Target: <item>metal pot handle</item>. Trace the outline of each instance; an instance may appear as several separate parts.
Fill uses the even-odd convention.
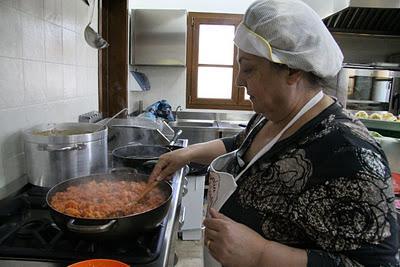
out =
[[[56,146],[45,144],[39,144],[38,146],[38,150],[41,151],[56,152],[65,151],[82,150],[86,149],[87,145],[83,143],[78,143],[80,144],[75,144],[71,146],[64,147],[60,147],[62,148]]]
[[[99,233],[108,232],[111,228],[117,221],[118,220],[111,220],[107,223],[102,225],[79,225],[75,224],[75,219],[72,219],[68,221],[67,226],[68,229],[73,232],[88,234],[94,234]]]
[[[149,160],[144,162],[143,161],[142,166],[146,168],[150,168],[153,167],[157,164],[158,160]]]

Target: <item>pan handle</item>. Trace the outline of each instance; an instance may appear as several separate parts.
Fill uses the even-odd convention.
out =
[[[67,226],[68,229],[73,232],[88,234],[94,234],[99,233],[108,232],[111,228],[117,221],[118,220],[111,220],[107,223],[102,225],[79,225],[75,224],[75,219],[72,219],[68,221]]]
[[[143,168],[144,167],[147,168],[151,168],[155,166],[157,164],[158,160],[149,160],[142,163]]]

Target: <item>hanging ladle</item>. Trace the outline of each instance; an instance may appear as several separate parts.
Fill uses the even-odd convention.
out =
[[[96,0],[93,0],[92,3],[90,20],[86,27],[84,31],[84,36],[87,43],[92,47],[96,49],[101,49],[105,48],[109,46],[108,42],[101,37],[101,35],[91,28],[90,25],[92,21],[93,17]]]

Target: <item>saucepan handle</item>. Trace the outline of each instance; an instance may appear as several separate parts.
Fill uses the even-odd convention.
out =
[[[157,164],[158,160],[149,160],[142,163],[143,168],[144,167],[147,168],[151,168],[155,166]]]
[[[88,234],[92,234],[108,232],[117,221],[118,220],[110,220],[108,223],[100,225],[79,225],[75,223],[75,219],[70,219],[67,224],[67,227],[70,231],[80,233]]]

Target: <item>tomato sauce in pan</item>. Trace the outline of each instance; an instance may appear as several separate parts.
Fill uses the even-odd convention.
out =
[[[91,219],[103,219],[127,216],[147,211],[155,208],[161,205],[166,199],[165,194],[157,187],[147,194],[139,203],[135,203],[135,201],[143,191],[147,185],[145,182],[123,181],[95,181],[93,180],[88,182],[77,185],[71,185],[64,191],[56,192],[52,197],[50,201],[51,206],[56,210],[62,213],[75,217]]]

